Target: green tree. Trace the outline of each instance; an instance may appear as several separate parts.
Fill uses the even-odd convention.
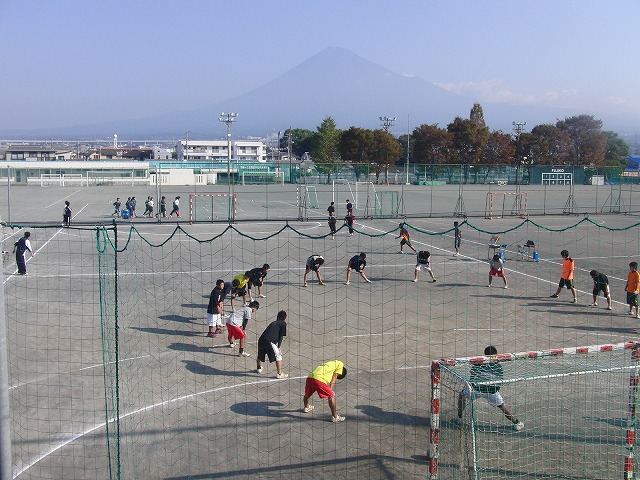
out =
[[[312,130],[294,128],[296,129],[287,129],[284,134],[280,139],[280,144],[279,146],[282,151],[286,152],[288,147],[288,136],[291,132],[292,150],[293,156],[301,157],[306,152],[310,152],[312,148],[312,141],[315,134]]]
[[[413,130],[412,135],[413,153],[414,163],[419,164],[445,164],[451,162],[452,134],[446,130],[438,127],[437,124],[427,125],[424,124]]]
[[[331,173],[339,163],[341,163],[338,145],[341,134],[341,130],[337,129],[335,121],[330,117],[326,117],[318,127],[312,139],[311,146],[311,153],[316,165],[317,170],[321,173],[327,174],[327,182],[331,183]]]
[[[447,126],[447,130],[452,136],[452,140],[455,163],[470,164],[478,164],[482,157],[483,149],[490,135],[489,128],[469,119],[463,119],[460,117],[456,117],[453,122]]]
[[[604,132],[607,137],[607,147],[604,162],[605,166],[612,166],[626,168],[631,150],[630,145],[616,133],[612,131],[606,131]]]
[[[532,129],[531,133],[524,133],[520,135],[518,158],[530,165],[561,165],[571,162],[571,157],[570,153],[572,146],[571,139],[568,133],[560,129],[553,125],[544,124],[536,126]]]
[[[607,147],[607,136],[602,130],[602,121],[596,119],[591,115],[584,114],[565,118],[557,122],[556,127],[568,133],[572,141],[571,158],[574,165],[581,165],[585,166],[589,165],[598,166],[603,165]]]
[[[402,155],[402,149],[396,137],[384,130],[373,130],[373,143],[371,151],[371,157],[375,168],[376,182],[379,183],[382,170],[386,171],[391,164],[395,164]]]

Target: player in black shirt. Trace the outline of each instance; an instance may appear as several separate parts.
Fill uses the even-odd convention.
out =
[[[364,252],[352,257],[349,261],[347,272],[347,280],[345,284],[348,285],[350,284],[351,271],[354,270],[359,273],[362,278],[368,283],[372,283],[366,276],[364,273],[364,269],[366,266],[366,255]]]
[[[270,323],[259,337],[258,344],[257,366],[256,371],[258,374],[263,372],[262,362],[265,362],[267,357],[270,363],[276,362],[277,373],[276,378],[281,379],[287,378],[289,375],[282,371],[282,353],[280,349],[283,338],[286,334],[286,321],[287,315],[285,311],[278,312],[276,320]]]

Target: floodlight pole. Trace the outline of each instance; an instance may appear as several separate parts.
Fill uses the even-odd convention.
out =
[[[228,113],[222,112],[219,117],[219,121],[226,124],[227,128],[227,133],[228,163],[228,177],[229,195],[232,196],[233,194],[233,189],[231,177],[231,167],[230,169],[231,161],[231,127],[236,120],[238,113]]]
[[[396,121],[396,117],[392,117],[380,116],[379,119],[381,123],[383,130],[387,133],[389,132],[390,128],[394,126],[394,122]],[[388,186],[388,165],[385,172],[385,180]],[[387,161],[386,157],[384,160]]]
[[[516,194],[513,209],[517,212],[521,212],[521,206],[520,189],[519,172],[520,168],[519,147],[519,139],[526,125],[526,122],[516,122],[512,122],[516,144]]]

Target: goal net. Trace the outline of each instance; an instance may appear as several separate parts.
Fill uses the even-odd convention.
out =
[[[393,218],[399,216],[400,202],[400,196],[398,191],[389,191],[387,192],[375,192],[374,215],[375,218]]]
[[[236,194],[190,194],[189,203],[189,218],[191,223],[201,222],[227,221],[231,222],[235,221],[237,212],[236,207]]]
[[[539,478],[604,479],[633,478],[633,460],[636,419],[640,342],[625,343],[434,361],[431,368],[432,384],[429,462],[430,479],[470,479]],[[497,385],[507,411],[525,425],[521,430],[496,405],[501,401],[491,394]]]
[[[485,218],[489,219],[496,218],[501,218],[507,216],[519,216],[523,218],[527,216],[527,194],[519,192],[490,192],[486,194],[485,209]]]

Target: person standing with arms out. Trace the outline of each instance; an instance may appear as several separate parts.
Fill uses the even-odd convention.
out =
[[[65,201],[65,206],[63,210],[63,226],[69,227],[70,225],[71,220],[72,216],[72,210],[70,206],[70,202],[69,201]]]
[[[431,269],[430,264],[430,251],[419,251],[417,255],[417,262],[414,274],[414,278],[413,282],[418,282],[418,275],[420,270],[426,270],[432,278],[432,282],[435,283],[436,281]]]
[[[597,296],[601,290],[607,301],[607,310],[612,310],[611,303],[611,299],[609,286],[609,282],[607,276],[595,270],[591,270],[590,275],[594,281],[593,294],[593,302],[588,305],[594,307],[598,306],[597,301]]]
[[[490,261],[490,265],[489,282],[487,286],[491,288],[492,280],[493,276],[497,276],[502,278],[504,283],[504,288],[506,289],[508,288],[507,281],[505,274],[504,265],[503,261],[497,253]]]
[[[499,408],[507,419],[511,421],[515,429],[519,431],[523,429],[525,425],[512,413],[505,403],[500,393],[500,383],[504,376],[503,368],[500,362],[489,360],[489,363],[475,364],[471,365],[470,382],[460,393],[458,399],[458,418],[462,418],[466,403],[466,399],[470,397],[479,397],[486,398],[489,405]],[[493,356],[497,355],[497,349],[490,345],[485,348],[484,352],[485,356]]]
[[[162,196],[161,198],[160,205],[160,215],[164,218],[166,218],[166,196]]]
[[[31,254],[31,258],[35,256],[35,253],[33,252],[29,238],[30,238],[30,233],[28,230],[18,241],[14,243],[14,250],[18,272],[18,274],[23,275],[27,275],[26,264],[26,253],[28,250]]]
[[[180,196],[176,196],[173,202],[172,209],[172,210],[169,215],[169,218],[172,218],[172,215],[175,213],[177,217],[180,217],[180,206],[179,208],[180,200]]]
[[[350,285],[350,281],[351,271],[354,270],[359,273],[362,278],[368,283],[372,283],[366,276],[364,273],[364,269],[366,266],[366,255],[364,252],[352,257],[349,261],[347,272],[347,280],[345,285]]]
[[[225,298],[225,285],[223,279],[217,279],[215,288],[212,291],[209,298],[209,303],[207,308],[208,326],[208,330],[207,337],[213,337],[223,332],[222,323],[223,308],[224,308],[223,302]]]
[[[455,256],[459,256],[459,251],[461,244],[461,231],[458,226],[459,225],[458,221],[454,221],[454,240]]]
[[[321,278],[320,271],[320,266],[324,265],[324,260],[323,256],[319,255],[313,255],[307,258],[305,267],[305,271],[303,279],[303,286],[306,287],[308,286],[307,279],[308,275],[311,271],[315,271],[319,284],[320,285],[325,285]]]
[[[258,343],[258,351],[256,372],[259,374],[263,372],[262,362],[265,362],[267,357],[270,363],[276,362],[277,373],[276,378],[281,379],[287,378],[289,375],[283,372],[283,358],[281,350],[281,344],[284,336],[286,336],[286,321],[287,315],[285,311],[279,311],[276,320],[268,325],[259,338]]]
[[[252,313],[256,312],[259,308],[259,304],[257,301],[253,301],[247,306],[239,310],[234,310],[229,316],[226,322],[227,326],[229,346],[231,348],[235,347],[235,339],[239,339],[239,356],[246,357],[250,357],[249,353],[245,351],[246,334],[245,330],[249,320],[251,319]]]
[[[114,214],[113,212],[112,216],[114,215],[118,217],[120,216],[120,212],[121,204],[119,196],[113,203],[114,209]]]
[[[629,306],[629,315],[633,315],[635,310],[635,317],[640,318],[638,303],[638,295],[640,287],[640,274],[638,271],[638,262],[632,262],[628,265],[630,270],[625,288],[626,290],[627,303]]]
[[[402,238],[401,242],[400,243],[400,254],[404,253],[403,248],[405,244],[415,252],[416,252],[416,249],[412,246],[408,229],[405,228],[403,223],[399,223],[399,235],[395,239]]]
[[[572,303],[577,303],[577,293],[575,288],[573,279],[574,279],[575,264],[574,260],[569,257],[569,252],[566,250],[562,250],[561,255],[563,259],[563,269],[561,277],[557,291],[552,295],[551,294],[550,298],[558,298],[563,286],[571,290],[573,297]]]
[[[315,368],[309,375],[306,380],[305,389],[303,400],[304,407],[303,408],[304,413],[309,413],[314,410],[314,406],[310,404],[310,399],[314,392],[318,392],[318,396],[322,399],[327,398],[332,417],[331,420],[335,423],[343,422],[345,418],[338,415],[337,410],[334,386],[337,379],[342,379],[347,375],[347,370],[342,361],[334,360],[325,363]]]
[[[355,218],[352,211],[348,211],[347,215],[345,217],[345,223],[348,227],[349,233],[352,237],[354,232],[353,226],[355,219]]]

